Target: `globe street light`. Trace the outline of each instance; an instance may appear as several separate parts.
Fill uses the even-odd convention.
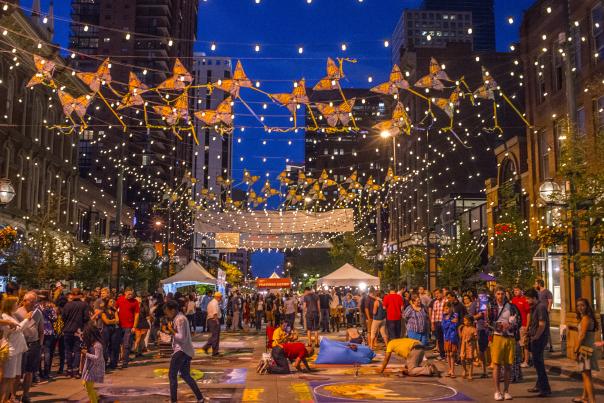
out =
[[[6,205],[12,201],[16,193],[14,188],[8,178],[2,178],[0,181],[0,205]]]
[[[561,189],[558,183],[550,179],[546,179],[541,185],[539,189],[539,193],[543,201],[547,204],[553,204],[556,198],[560,193]]]

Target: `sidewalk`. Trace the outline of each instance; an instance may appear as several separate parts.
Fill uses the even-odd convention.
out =
[[[551,327],[551,335],[553,343],[554,352],[552,354],[546,349],[545,356],[545,364],[548,372],[553,375],[564,375],[574,379],[581,380],[581,372],[578,371],[577,362],[566,357],[566,351],[561,351],[559,328]],[[604,359],[599,360],[600,371],[592,371],[593,383],[599,385],[604,385]]]

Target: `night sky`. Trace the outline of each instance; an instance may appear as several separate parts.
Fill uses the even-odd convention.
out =
[[[255,4],[255,0],[209,0],[200,2],[196,50],[212,55],[241,59],[248,77],[261,82],[261,89],[270,92],[291,92],[293,82],[304,77],[311,86],[323,76],[327,56],[356,58],[359,62],[345,67],[347,77],[341,84],[345,87],[369,87],[368,76],[373,77],[373,84],[386,81],[391,67],[391,48],[384,47],[404,9],[417,7],[421,1],[384,0],[314,0],[308,5],[306,0],[261,0],[260,4]],[[241,142],[234,141],[233,174],[235,181],[240,178],[244,167],[256,175],[274,177],[283,170],[287,160],[304,162],[303,133],[269,134],[260,129],[249,129],[242,133],[234,133],[235,139],[241,138]],[[522,12],[535,0],[496,0],[495,13],[498,51],[506,51],[511,43],[517,41]],[[64,46],[68,45],[70,2],[66,0],[55,1],[56,29],[55,41]],[[254,276],[269,276],[278,265],[281,272],[283,265],[283,254],[254,253],[252,262]],[[270,109],[265,113],[273,115],[271,122],[275,125],[287,125],[286,109]],[[236,124],[259,126],[238,104]],[[261,104],[265,99],[255,94],[243,94],[243,98],[250,100],[252,107],[260,113]],[[23,0],[22,7],[31,7],[31,0]],[[47,10],[48,0],[42,0],[43,11]],[[260,44],[261,52],[254,52],[254,44]],[[216,51],[209,50],[212,42],[216,43]],[[344,53],[341,49],[343,42],[348,47]],[[508,24],[508,17],[513,17],[514,24]],[[298,53],[299,46],[304,48],[303,54]]]

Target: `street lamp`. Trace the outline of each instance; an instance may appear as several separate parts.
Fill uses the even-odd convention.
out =
[[[6,205],[12,201],[16,193],[14,188],[8,178],[2,178],[0,181],[0,205]]]
[[[556,198],[560,193],[561,189],[558,183],[550,179],[546,179],[541,185],[539,189],[539,193],[543,201],[547,204],[553,204]]]

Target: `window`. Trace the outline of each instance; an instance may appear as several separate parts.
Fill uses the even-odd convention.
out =
[[[586,133],[585,118],[585,108],[581,106],[577,110],[576,116],[577,128],[577,136],[581,137],[585,135]]]
[[[562,149],[563,143],[566,138],[566,134],[564,130],[564,121],[561,119],[559,119],[554,122],[554,135],[556,147],[555,151],[556,153],[556,162],[557,166],[560,166],[562,155]]]
[[[597,60],[602,60],[604,57],[604,10],[602,5],[598,4],[592,9],[591,14],[591,23],[593,42],[593,51],[596,56],[597,54]]]
[[[558,91],[562,89],[563,79],[564,78],[563,61],[561,52],[559,51],[560,47],[554,44],[552,51],[553,83],[553,92]]]
[[[542,180],[546,179],[550,177],[549,168],[549,146],[547,140],[547,134],[545,130],[538,131],[537,139],[538,143],[539,163],[539,169],[540,177]]]

